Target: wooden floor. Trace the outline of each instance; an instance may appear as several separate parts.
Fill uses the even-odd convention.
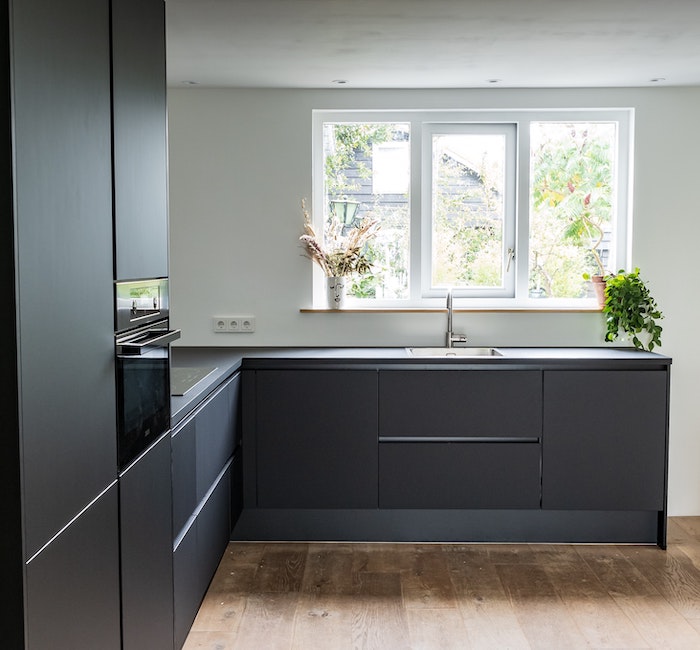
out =
[[[231,543],[212,583],[184,649],[307,650],[376,649],[484,649],[657,648],[700,649],[700,517],[669,519],[669,550],[640,546],[403,544]]]

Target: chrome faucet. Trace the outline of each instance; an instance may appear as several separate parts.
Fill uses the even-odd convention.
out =
[[[453,302],[452,289],[448,287],[446,304],[447,312],[447,321],[446,344],[446,348],[452,348],[455,343],[465,343],[467,339],[466,335],[453,332]]]

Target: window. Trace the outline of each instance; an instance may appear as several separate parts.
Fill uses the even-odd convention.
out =
[[[338,206],[347,202],[360,207],[350,221],[342,225],[347,231],[369,217],[382,225],[369,249],[373,273],[352,279],[347,295],[359,306],[438,306],[449,286],[463,305],[498,307],[543,307],[595,305],[592,288],[583,277],[624,267],[627,257],[627,228],[631,110],[583,111],[315,112],[314,183],[314,212],[319,230],[338,218]]]

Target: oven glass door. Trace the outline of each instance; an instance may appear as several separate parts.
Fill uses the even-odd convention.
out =
[[[168,346],[151,348],[139,354],[117,354],[118,453],[120,470],[124,467],[170,427],[170,399],[169,354]]]

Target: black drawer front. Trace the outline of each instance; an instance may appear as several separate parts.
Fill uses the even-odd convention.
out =
[[[382,437],[439,437],[540,438],[542,429],[542,373],[538,370],[491,371],[487,370],[410,370],[406,371],[381,371],[379,382],[379,430]]]
[[[386,442],[379,445],[379,508],[539,508],[541,487],[540,470],[540,444],[531,442],[520,443],[424,442],[418,443],[404,442],[390,443]]]

